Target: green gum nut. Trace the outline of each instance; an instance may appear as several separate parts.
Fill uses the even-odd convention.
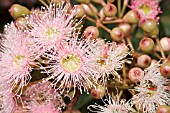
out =
[[[108,4],[104,6],[103,11],[104,15],[107,17],[114,17],[117,13],[117,8],[114,4],[108,3]]]
[[[128,11],[130,12],[127,12],[123,18],[124,22],[126,22],[132,24],[137,24],[139,21],[139,17],[138,13],[132,10]]]
[[[23,15],[27,15],[30,14],[30,10],[27,8],[18,4],[13,4],[8,11],[9,11],[10,15],[15,19],[16,19],[23,16]]]
[[[157,29],[157,25],[156,21],[152,20],[148,20],[144,21],[141,25],[141,27],[143,30],[144,31],[148,33],[149,33],[153,32],[157,30],[156,27]],[[154,32],[153,34],[155,34]]]
[[[170,107],[166,105],[160,105],[157,109],[156,113],[170,113]]]
[[[145,37],[140,41],[139,45],[142,51],[147,52],[145,53],[152,52],[154,48],[154,41],[150,38]]]

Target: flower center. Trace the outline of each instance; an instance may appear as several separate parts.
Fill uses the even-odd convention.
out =
[[[18,69],[22,69],[24,65],[25,66],[27,62],[27,60],[26,56],[22,55],[23,54],[19,54],[17,55],[16,55],[13,61],[13,63],[14,67]]]
[[[58,39],[59,31],[58,30],[52,27],[51,27],[48,29],[47,30],[45,33],[45,37],[46,36],[45,40],[55,41],[56,39],[57,37]],[[56,38],[54,38],[55,35]]]
[[[147,95],[150,97],[154,96],[156,94],[157,86],[153,84],[153,82],[149,80],[150,81],[147,81],[146,85],[147,83],[146,87],[148,90]]]
[[[145,15],[149,14],[150,10],[150,8],[147,4],[143,4],[139,6],[139,9],[143,11],[145,13],[143,14],[147,14]]]
[[[104,68],[106,65],[106,59],[105,59],[101,57],[98,61],[97,59],[97,62],[100,66]]]
[[[81,58],[73,53],[70,53],[66,55],[62,58],[61,63],[62,67],[67,71],[72,72],[74,72],[78,70],[82,62],[81,63]]]

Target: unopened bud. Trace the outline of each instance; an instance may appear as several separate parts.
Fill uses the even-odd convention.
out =
[[[148,20],[144,21],[141,25],[141,27],[145,32],[149,33],[153,31],[157,26],[157,23],[153,20]]]
[[[26,15],[30,14],[30,10],[27,8],[18,4],[14,4],[10,7],[9,11],[10,15],[15,19],[16,19],[24,15]]]
[[[125,37],[130,35],[131,31],[131,26],[127,23],[121,23],[121,25],[120,23],[118,27],[122,29],[124,33]]]
[[[170,107],[166,105],[160,105],[157,109],[156,113],[170,113]]]
[[[86,14],[90,16],[94,16],[94,15],[91,10],[88,6],[87,4],[82,4],[83,8],[84,7]],[[98,10],[96,8],[96,6],[95,8],[92,4],[91,6],[96,14],[98,13]]]
[[[135,67],[131,69],[130,70],[128,74],[129,79],[134,83],[140,82],[139,81],[140,79],[143,75],[143,70],[141,68]]]
[[[170,38],[166,37],[163,37],[160,41],[160,43],[162,47],[163,51],[168,52],[166,51],[170,51]]]
[[[104,6],[103,11],[104,15],[107,17],[114,17],[117,13],[117,8],[114,4],[108,3],[108,4]]]
[[[150,38],[144,37],[146,38],[144,38],[140,41],[139,45],[142,51],[146,52],[150,52],[153,51],[154,47],[154,41]]]
[[[160,66],[160,71],[163,77],[164,76],[166,78],[170,78],[170,62],[168,61],[164,63],[163,63],[161,67]]]
[[[92,98],[99,99],[100,99],[105,95],[106,91],[106,87],[104,86],[97,86],[96,89],[94,88],[91,89],[91,95],[94,97]]]
[[[140,56],[139,56],[137,60],[137,64],[142,68],[146,68],[150,66],[151,62],[151,57],[145,54],[144,54]]]
[[[124,37],[124,33],[122,29],[118,27],[115,28],[114,27],[110,33],[111,38],[115,41],[117,42],[121,42]]]
[[[89,38],[94,39],[98,37],[99,36],[99,32],[97,28],[93,26],[90,26],[86,28],[84,32],[84,34],[86,38],[91,37]]]
[[[129,10],[131,11],[127,12],[123,18],[124,22],[126,22],[132,24],[137,24],[139,21],[139,17],[138,13],[133,10]]]
[[[85,14],[85,10],[83,6],[81,5],[77,5],[76,7],[75,5],[76,14],[77,18],[82,18]]]

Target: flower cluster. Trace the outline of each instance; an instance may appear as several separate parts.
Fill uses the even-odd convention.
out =
[[[66,0],[62,3],[61,0],[39,0],[45,7],[30,10],[25,7],[18,4],[12,5],[9,11],[15,21],[6,25],[4,29],[4,33],[0,34],[0,113],[71,113],[86,109],[90,112],[103,113],[132,113],[136,112],[149,113],[159,113],[163,111],[167,113],[170,111],[170,55],[168,52],[170,49],[168,38],[159,41],[159,26],[158,28],[159,14],[163,12],[160,9],[158,0],[132,0],[116,1],[116,7],[114,0],[85,0],[77,0],[80,4],[73,6],[67,3],[72,1]],[[142,36],[138,47],[132,43],[140,41],[135,41],[135,37],[138,37],[138,33]],[[100,11],[100,15],[95,5],[100,5],[103,7],[97,7]],[[130,11],[126,11],[126,7],[131,7]],[[159,59],[162,59],[162,64],[160,63]],[[158,58],[154,61],[152,58]],[[85,24],[84,28],[81,24]],[[135,25],[139,23],[139,26]]]
[[[115,74],[119,76],[116,70],[122,68],[122,64],[125,60],[124,58],[129,54],[128,47],[124,44],[117,45],[116,43],[104,43],[103,41],[99,41],[91,39],[90,36],[85,39],[83,36],[79,36],[80,32],[77,27],[81,21],[75,20],[75,11],[71,10],[68,14],[68,5],[60,4],[50,4],[47,8],[43,7],[42,10],[35,10],[29,15],[25,17],[25,23],[20,23],[20,26],[16,23],[12,23],[7,25],[5,29],[4,34],[2,34],[2,39],[3,51],[1,54],[1,58],[0,62],[1,66],[0,75],[1,80],[0,81],[1,85],[9,84],[9,88],[7,90],[14,93],[14,96],[18,96],[21,100],[21,104],[31,112],[31,110],[37,113],[40,112],[45,111],[58,113],[64,102],[58,100],[60,96],[57,91],[58,91],[62,94],[69,93],[73,88],[74,94],[77,88],[81,93],[98,84],[98,80],[102,80],[102,84],[106,84],[107,77],[111,74]],[[31,72],[35,70],[39,70],[47,75],[43,80],[46,84],[38,83],[30,86],[32,78]]]
[[[107,98],[103,100],[104,105],[102,106],[97,104],[93,105],[91,105],[87,108],[92,112],[101,113],[127,113],[131,112],[131,108],[129,103],[127,102],[124,101],[126,100],[117,100],[117,98],[113,99],[113,97],[109,95],[110,96],[106,97]]]
[[[139,109],[140,110],[145,113],[155,113],[158,106],[163,105],[165,104],[170,105],[170,80],[161,76],[160,69],[159,70],[160,64],[158,63],[144,70],[144,74],[139,78],[140,83],[139,86],[135,87],[135,91],[138,92],[136,95],[134,95],[132,99],[134,105],[135,103],[136,105]]]

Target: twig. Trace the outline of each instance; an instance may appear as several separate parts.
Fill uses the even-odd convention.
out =
[[[158,46],[160,50],[163,60],[167,59],[166,58],[163,50],[158,37],[155,38],[157,39],[155,39]]]
[[[123,19],[117,19],[117,20],[105,21],[101,22],[104,24],[109,24],[118,23],[122,23],[123,21]]]
[[[71,113],[72,110],[77,101],[80,94],[80,91],[76,90],[75,96],[73,97],[71,101],[68,105],[67,108],[63,113]]]
[[[92,12],[94,16],[96,19],[97,21],[99,19],[93,8],[91,3],[89,4],[88,5],[88,6]]]
[[[88,16],[86,14],[85,18],[90,21],[94,23],[96,23],[96,21]]]
[[[124,0],[123,6],[122,10],[120,14],[120,17],[122,17],[126,9],[127,5],[127,4],[129,0]]]

